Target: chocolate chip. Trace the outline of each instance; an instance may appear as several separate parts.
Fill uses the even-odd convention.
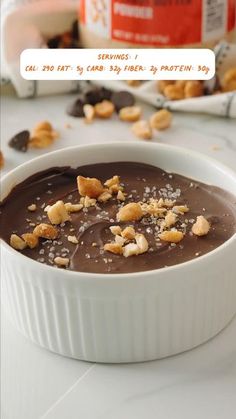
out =
[[[100,90],[101,101],[104,100],[110,100],[112,95],[112,91],[111,90],[104,87],[103,86]]]
[[[78,41],[79,39],[79,31],[78,20],[75,20],[72,25],[71,30],[71,34],[73,39]]]
[[[102,101],[101,96],[101,89],[95,88],[94,89],[88,90],[85,94],[85,100],[86,104],[95,105],[100,102]]]
[[[12,138],[10,140],[8,143],[8,145],[14,149],[22,152],[26,152],[27,150],[30,137],[30,132],[27,130],[23,130],[25,131],[22,131],[17,134]]]
[[[129,92],[127,91],[118,91],[120,92],[116,92],[112,93],[111,100],[115,106],[117,112],[121,111],[119,110],[121,109],[128,106],[133,106],[135,102],[134,96]]]
[[[61,40],[61,36],[59,35],[56,36],[48,40],[47,43],[48,48],[53,49],[54,49],[58,48]]]
[[[84,114],[83,107],[85,103],[82,97],[78,97],[77,100],[70,105],[69,106],[67,109],[67,114],[74,117],[82,117],[86,116]]]

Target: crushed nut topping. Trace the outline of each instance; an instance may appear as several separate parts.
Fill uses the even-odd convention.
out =
[[[198,236],[202,236],[207,235],[210,229],[210,224],[206,219],[204,216],[200,215],[201,216],[197,216],[197,219],[195,223],[193,224],[192,229],[193,234],[194,234]]]
[[[37,211],[36,210],[37,208],[36,204],[32,204],[28,206],[27,209],[31,212]]]
[[[68,238],[67,238],[69,242],[73,243],[74,244],[78,244],[79,242],[77,238],[75,237],[77,236],[68,236]]]
[[[80,195],[83,196],[87,196],[91,198],[96,198],[104,192],[104,188],[102,184],[98,179],[94,178],[90,178],[88,177],[86,178],[82,176],[78,176],[77,179],[78,190]]]
[[[177,243],[181,241],[183,239],[184,235],[181,231],[174,230],[166,231],[168,230],[164,231],[160,234],[159,233],[159,238],[164,241],[173,243]]]
[[[33,233],[34,234],[39,237],[49,239],[56,239],[58,236],[58,230],[53,226],[49,224],[43,223],[41,223],[34,228]]]
[[[12,247],[17,250],[22,250],[26,248],[27,246],[26,242],[20,237],[18,235],[14,234],[12,234],[10,238],[10,243],[11,247]]]
[[[62,200],[58,201],[49,208],[47,212],[48,217],[51,223],[57,225],[70,220],[70,216],[67,211],[64,203]]]
[[[70,203],[65,203],[65,207],[67,212],[71,213],[78,212],[83,208],[83,204],[73,204],[69,202]]]
[[[61,257],[56,257],[54,260],[55,264],[59,266],[60,267],[68,267],[70,261],[69,258]]]
[[[115,242],[109,243],[104,244],[104,250],[115,254],[119,254],[125,257],[142,254],[148,251],[148,242],[143,234],[136,233],[133,227],[126,227],[122,232],[120,226],[111,226],[110,229],[113,235],[115,233]]]
[[[22,237],[26,244],[26,245],[32,249],[38,246],[39,242],[38,236],[37,236],[33,233],[24,233],[26,234],[22,234]]]
[[[120,221],[136,221],[141,219],[143,215],[143,212],[141,207],[139,203],[129,203],[121,208],[117,214],[117,220]]]

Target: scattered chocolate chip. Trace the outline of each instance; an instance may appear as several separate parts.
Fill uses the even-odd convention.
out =
[[[85,94],[85,103],[88,104],[93,105],[93,106],[102,101],[101,94],[101,89],[95,88],[94,89],[88,90]]]
[[[30,132],[27,130],[23,130],[25,131],[22,131],[17,134],[12,138],[10,140],[8,143],[8,145],[14,149],[22,152],[26,152],[27,150],[30,137]]]
[[[84,114],[83,107],[85,103],[83,99],[84,98],[77,98],[77,100],[70,105],[69,106],[67,109],[67,114],[74,117],[82,117],[86,116]]]
[[[111,90],[104,87],[103,86],[100,90],[101,101],[104,100],[111,100],[112,92]]]
[[[59,47],[60,42],[61,38],[60,35],[58,35],[48,40],[47,43],[48,48],[53,49],[55,49]]]
[[[121,111],[119,110],[121,109],[128,106],[133,106],[135,102],[134,96],[129,92],[127,91],[120,91],[118,92],[114,92],[112,93],[111,100],[115,106],[117,112]]]
[[[75,20],[72,24],[71,30],[71,34],[73,39],[78,41],[79,39],[79,31],[78,20]]]

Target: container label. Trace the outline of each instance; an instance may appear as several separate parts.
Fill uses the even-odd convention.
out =
[[[121,0],[80,0],[80,18],[82,22],[91,32],[107,39],[115,40],[135,44],[161,46],[168,46],[187,45],[210,41],[223,36],[234,28],[235,20],[235,0]]]

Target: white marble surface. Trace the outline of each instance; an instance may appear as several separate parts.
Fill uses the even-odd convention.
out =
[[[1,372],[2,384],[2,419],[157,419],[234,419],[236,410],[236,319],[214,339],[202,346],[187,353],[159,361],[139,364],[114,365],[92,364],[64,358],[37,347],[20,335],[10,323],[2,310]],[[18,153],[7,146],[7,142],[11,136],[22,129],[32,128],[37,121],[49,119],[61,133],[61,137],[51,149],[60,148],[72,145],[123,140],[138,141],[132,134],[128,125],[115,119],[105,122],[97,121],[90,126],[86,126],[83,121],[66,116],[65,107],[74,98],[68,95],[34,100],[18,100],[12,97],[4,97],[2,109],[1,147],[7,159],[3,173],[25,161],[44,152],[35,150],[24,154]],[[203,152],[221,161],[236,170],[236,121],[218,118],[206,115],[175,114],[172,128],[157,135],[154,141],[183,146]],[[150,114],[151,108],[145,106],[145,115]],[[65,128],[66,123],[71,123],[71,129]]]

